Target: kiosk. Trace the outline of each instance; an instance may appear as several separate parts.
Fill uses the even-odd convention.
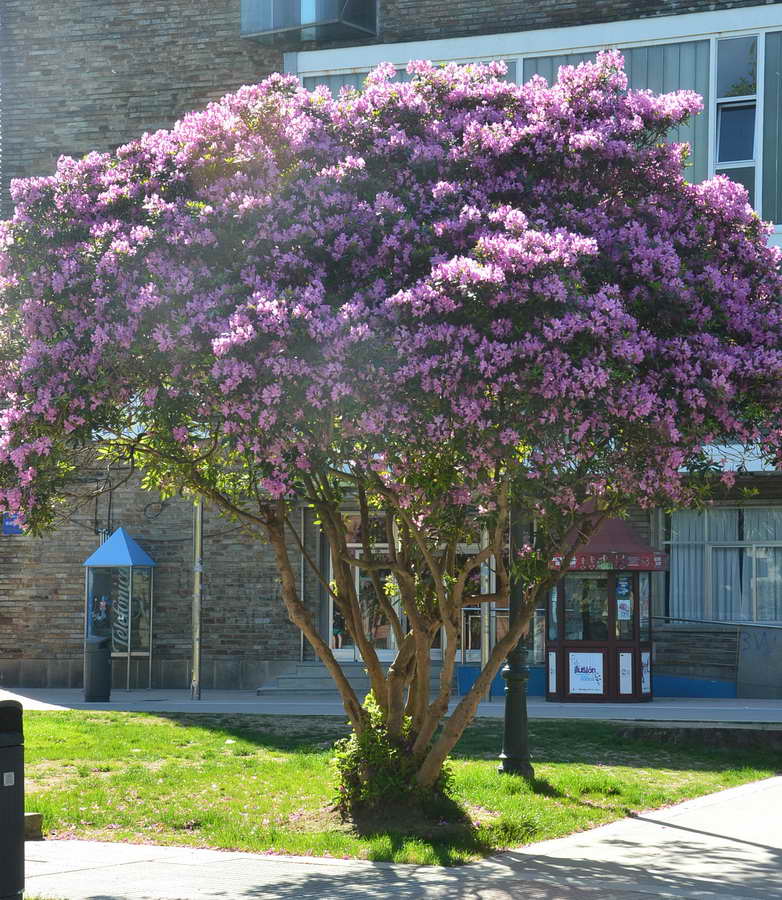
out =
[[[151,687],[153,590],[154,561],[123,528],[118,528],[85,562],[85,649],[87,637],[104,637],[109,639],[112,659],[115,665],[124,670],[119,672],[117,680],[124,683],[126,688],[146,682],[146,687]]]
[[[546,698],[551,701],[584,701],[636,702],[652,700],[651,573],[666,570],[667,555],[646,545],[625,521],[607,518],[584,547],[578,548],[570,562],[569,570],[550,592],[546,621]],[[554,560],[552,564],[561,565],[561,560]]]

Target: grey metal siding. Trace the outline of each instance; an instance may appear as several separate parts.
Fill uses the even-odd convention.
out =
[[[585,53],[566,54],[554,56],[527,58],[523,62],[524,82],[528,81],[535,74],[543,76],[550,84],[555,81],[560,67],[564,65],[577,65],[585,61],[594,61],[596,53]]]
[[[710,69],[710,41],[698,41],[655,46],[630,48],[624,51],[626,69],[630,87],[634,89],[649,89],[657,93],[686,89],[693,90],[704,98],[704,111],[689,122],[675,130],[670,137],[676,141],[689,143],[691,147],[690,163],[685,170],[685,178],[696,183],[708,178],[709,113],[708,108]]]
[[[685,178],[696,183],[708,177],[708,103],[710,70],[709,59],[710,45],[708,41],[697,41],[628,49],[623,51],[630,88],[639,90],[648,89],[658,93],[684,89],[694,90],[706,99],[705,111],[688,124],[680,127],[671,136],[673,140],[691,143],[691,160],[685,171]],[[561,65],[575,65],[595,58],[595,53],[577,53],[524,59],[524,81],[528,80],[533,74],[543,75],[550,83],[554,80]]]

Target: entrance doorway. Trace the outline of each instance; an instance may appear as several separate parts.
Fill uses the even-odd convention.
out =
[[[359,602],[364,633],[377,652],[379,659],[389,661],[393,660],[397,650],[394,632],[382,612],[371,577],[363,570],[356,568],[353,572],[354,582]],[[360,652],[346,626],[344,620],[335,603],[334,598],[329,596],[330,645],[336,659],[346,661],[360,661],[361,657]],[[387,588],[387,593],[395,607],[399,611],[399,601],[393,599],[393,579],[390,570],[383,569],[377,573],[381,585]],[[361,550],[355,547],[349,547],[351,553],[357,556],[361,556]],[[382,548],[377,548],[378,553],[382,552]]]
[[[391,661],[395,657],[397,648],[393,630],[383,614],[372,577],[363,569],[355,567],[352,571],[356,593],[359,601],[363,631],[382,661]],[[347,662],[361,661],[360,652],[346,626],[344,620],[333,599],[329,594],[329,637],[330,645],[336,659]],[[360,514],[346,514],[348,552],[359,559],[363,553],[363,537]],[[389,554],[384,522],[379,517],[371,520],[369,537],[372,545],[373,554],[381,559]],[[400,612],[400,605],[391,569],[382,569],[377,574],[380,585],[395,608]],[[333,568],[330,564],[330,581],[333,581]]]

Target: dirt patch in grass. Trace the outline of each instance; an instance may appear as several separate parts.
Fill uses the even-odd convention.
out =
[[[465,808],[471,822],[476,826],[487,825],[499,820],[502,815],[498,812],[478,805],[467,803]]]
[[[332,805],[328,804],[314,809],[297,811],[289,815],[285,821],[289,825],[303,832],[337,831],[347,834],[353,832],[353,824],[343,821]]]
[[[32,779],[30,771],[25,771],[25,796],[30,796],[40,792],[54,791],[68,784],[73,776],[72,773],[62,772],[58,774],[38,774]]]
[[[333,804],[325,804],[316,808],[300,810],[272,824],[293,828],[302,833],[340,833],[358,838],[384,834],[402,835],[406,838],[416,838],[432,841],[448,840],[454,838],[473,839],[475,830],[495,822],[500,819],[500,813],[475,804],[466,804],[466,811],[454,806],[451,819],[428,815],[420,810],[405,807],[393,808],[384,807],[381,811],[360,815],[354,820],[343,820]]]

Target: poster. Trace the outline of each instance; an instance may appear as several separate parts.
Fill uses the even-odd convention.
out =
[[[633,694],[633,678],[632,653],[628,652],[619,652],[619,693],[623,695]]]
[[[556,676],[557,672],[556,659],[556,653],[551,651],[548,654],[548,689],[549,693],[556,693],[557,687]]]
[[[651,655],[649,651],[645,651],[641,653],[641,690],[643,694],[651,694]]]
[[[632,587],[630,577],[626,576],[617,577],[616,585],[617,619],[623,621],[630,621],[632,618]]]
[[[550,589],[549,602],[549,615],[548,636],[549,640],[558,640],[558,621],[557,586]]]
[[[602,653],[588,652],[569,652],[569,694],[591,694],[600,695],[604,694],[603,681],[603,664],[604,658]]]

